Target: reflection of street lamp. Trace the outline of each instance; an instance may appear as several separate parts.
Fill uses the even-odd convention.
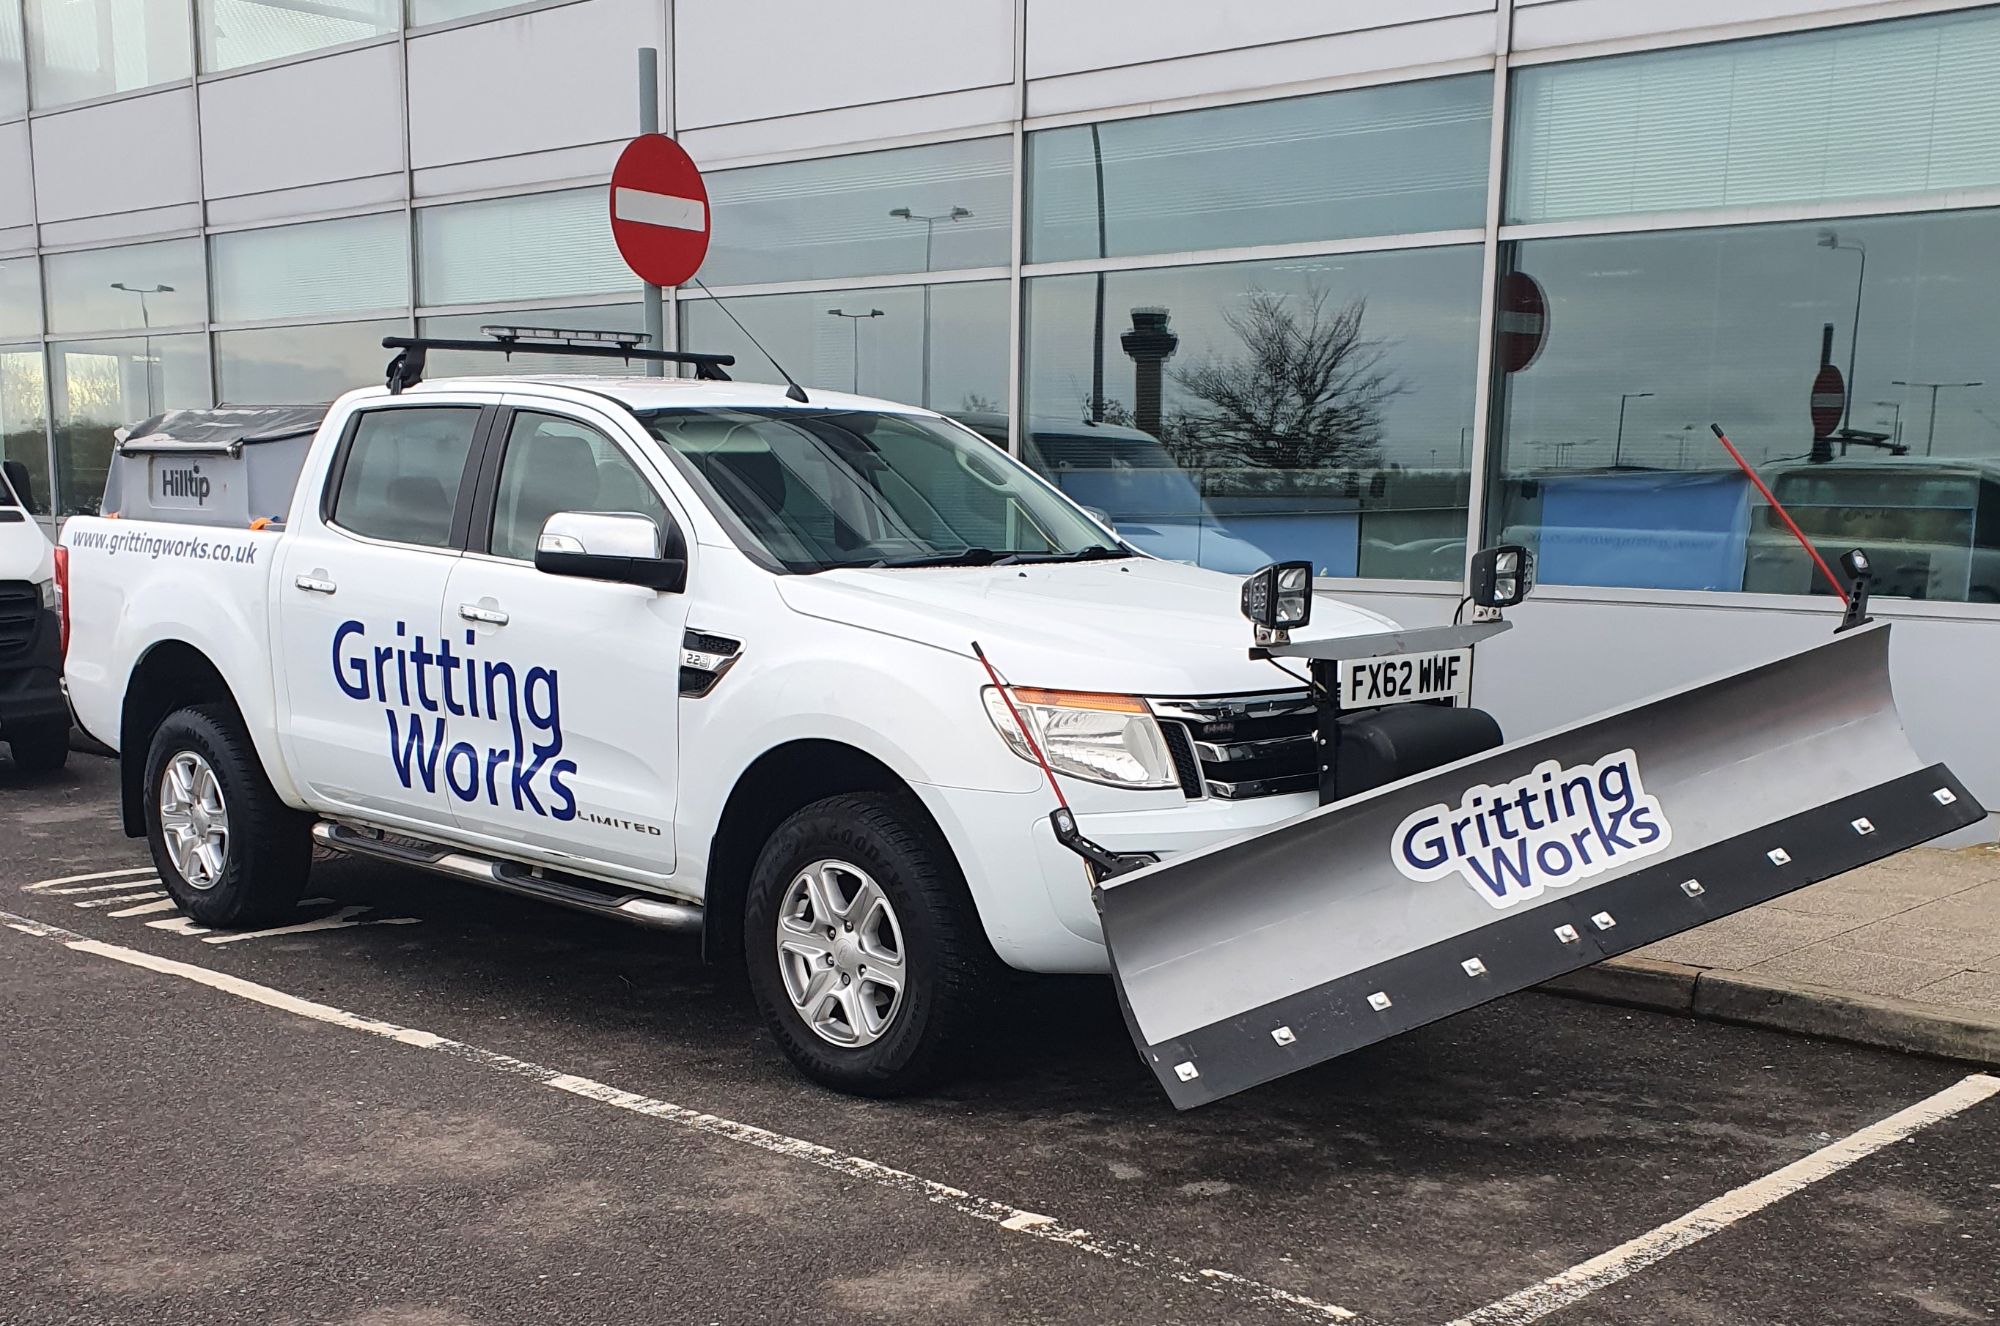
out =
[[[146,412],[149,419],[155,413],[154,358],[150,334],[150,318],[146,295],[174,292],[175,287],[163,283],[150,286],[136,286],[121,282],[113,282],[110,288],[136,294],[139,299],[144,333],[143,342],[145,358]]]
[[[850,313],[836,308],[826,310],[829,315],[849,319],[853,330],[853,341],[851,390],[858,394],[859,321],[885,316],[881,309],[872,309],[862,313]]]
[[[1983,385],[1983,381],[1947,382],[1932,382],[1893,380],[1892,384],[1905,387],[1927,388],[1931,391],[1930,410],[1928,422],[1925,455],[1930,457],[1934,441],[1938,394],[1942,388],[1975,388]]]
[[[1895,443],[1900,443],[1900,414],[1904,403],[1900,401],[1878,400],[1872,403],[1878,406],[1889,407],[1893,410],[1891,441]]]
[[[925,249],[924,272],[931,272],[935,223],[939,221],[956,222],[974,215],[969,209],[954,205],[948,212],[936,214],[918,214],[908,207],[893,208],[889,214],[892,218],[913,221],[922,221],[925,225]],[[930,406],[931,378],[931,285],[926,281],[923,292],[922,365],[920,404],[926,407]]]
[[[1614,445],[1613,469],[1619,468],[1622,458],[1622,438],[1627,402],[1631,399],[1652,397],[1654,393],[1650,391],[1621,393],[1617,429]]]
[[[1854,315],[1850,340],[1850,356],[1846,386],[1843,425],[1851,427],[1852,405],[1856,393],[1855,366],[1866,259],[1865,244],[1859,240],[1841,241],[1836,231],[1823,228],[1819,233],[1818,246],[1832,250],[1847,250],[1856,252],[1859,256]]]

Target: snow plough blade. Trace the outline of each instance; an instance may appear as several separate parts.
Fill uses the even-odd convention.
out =
[[[1777,897],[1981,820],[1985,811],[1944,765],[1924,765],[1907,740],[1891,695],[1886,622],[1855,628],[1806,651],[1504,746],[1336,803],[1269,830],[1104,881],[1097,899],[1129,1029],[1176,1107],[1189,1109]]]

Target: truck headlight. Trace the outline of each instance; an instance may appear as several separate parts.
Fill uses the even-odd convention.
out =
[[[1179,786],[1173,763],[1157,724],[1143,700],[1131,696],[1010,687],[1015,710],[1028,725],[1050,766],[1058,772],[1100,784],[1130,788],[1163,788]],[[999,689],[989,686],[982,689],[982,700],[993,725],[1013,752],[1030,763],[1037,761]]]

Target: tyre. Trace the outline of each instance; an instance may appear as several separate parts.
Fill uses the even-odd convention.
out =
[[[876,1097],[906,1094],[934,1084],[955,1068],[978,1030],[979,1018],[1001,973],[949,850],[918,808],[907,798],[872,793],[831,797],[802,808],[779,827],[758,858],[746,899],[745,948],[749,981],[765,1023],[796,1066],[810,1078],[837,1091]]]
[[[36,774],[54,772],[64,767],[69,751],[69,731],[67,721],[28,725],[9,732],[8,742],[14,763],[21,772]]]
[[[204,926],[223,928],[253,925],[288,914],[300,898],[310,866],[309,819],[279,800],[235,711],[225,704],[181,709],[168,716],[155,731],[146,760],[144,786],[147,838],[162,884],[182,911]]]

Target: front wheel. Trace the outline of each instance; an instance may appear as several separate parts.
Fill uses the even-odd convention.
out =
[[[292,910],[300,896],[311,864],[308,819],[279,800],[235,711],[225,705],[184,708],[168,716],[154,733],[145,768],[145,815],[150,851],[163,884],[180,909],[202,925],[220,928],[250,925],[274,919]]]
[[[781,825],[758,858],[746,901],[745,950],[751,985],[765,1023],[796,1066],[812,1079],[837,1090],[873,1097],[907,1094],[933,1084],[955,1067],[972,1038],[999,969],[950,853],[928,821],[907,798],[871,793],[830,797],[799,810]]]

